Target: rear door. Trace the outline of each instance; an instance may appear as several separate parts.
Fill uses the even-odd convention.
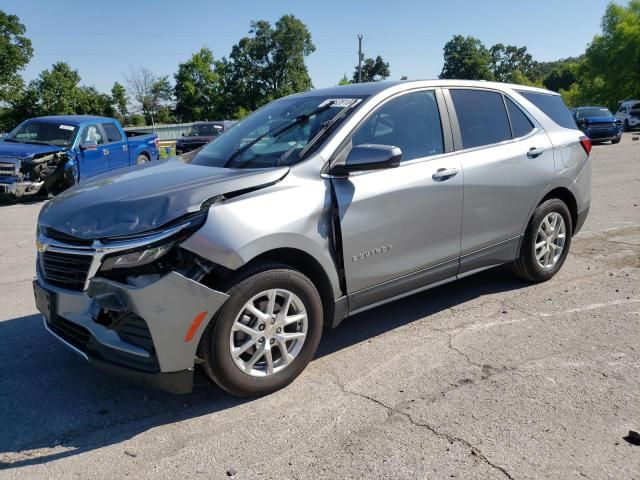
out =
[[[555,169],[552,145],[545,131],[512,99],[499,92],[486,89],[452,88],[444,93],[452,116],[454,131],[454,144],[464,171],[464,204],[462,221],[460,273],[466,272],[512,260],[516,257],[520,238],[532,208],[542,193],[553,181]]]
[[[111,170],[126,167],[130,165],[129,158],[128,143],[127,138],[123,136],[119,128],[115,124],[114,122],[107,122],[102,124],[103,129],[107,140],[105,147],[109,152],[108,156],[109,168]]]
[[[108,151],[104,146],[106,142],[104,133],[97,123],[95,124],[85,125],[81,130],[78,142],[79,150],[79,167],[80,179],[83,180],[105,172],[109,170]],[[89,148],[88,149],[88,145],[93,145]]]
[[[355,130],[346,148],[363,144],[384,144],[399,147],[402,151],[401,165],[397,168],[355,173],[347,177],[332,179],[339,211],[346,283],[351,311],[373,304],[455,275],[458,269],[458,258],[460,251],[460,230],[462,210],[463,176],[459,159],[452,153],[451,130],[446,113],[441,116],[445,104],[440,90],[421,90],[402,94],[391,98],[375,109]],[[438,178],[439,172],[449,170],[450,176]]]

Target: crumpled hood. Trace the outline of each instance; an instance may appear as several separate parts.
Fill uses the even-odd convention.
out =
[[[158,228],[182,216],[199,210],[204,201],[218,195],[272,184],[285,176],[290,171],[288,167],[261,169],[231,169],[192,165],[173,159],[168,161],[155,162],[102,175],[77,185],[59,195],[44,205],[39,216],[39,224],[83,239],[93,239],[141,233]]]
[[[47,145],[27,144],[1,141],[0,144],[0,157],[13,157],[22,159],[26,159],[39,154],[47,154],[54,153],[66,150],[66,148]]]

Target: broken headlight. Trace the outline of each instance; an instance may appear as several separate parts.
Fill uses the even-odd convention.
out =
[[[104,260],[101,267],[102,270],[109,270],[119,268],[128,268],[144,266],[157,260],[168,252],[175,244],[175,242],[171,242],[166,244],[156,246],[142,250],[115,255]]]
[[[124,237],[120,237],[102,241],[106,248],[115,250],[104,258],[100,270],[101,272],[117,269],[133,269],[149,265],[154,263],[163,257],[205,223],[207,211],[205,210],[179,220],[161,230]]]

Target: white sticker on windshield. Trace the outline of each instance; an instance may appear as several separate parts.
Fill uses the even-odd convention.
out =
[[[332,102],[331,107],[335,107],[344,108],[352,106],[360,102],[362,99],[350,98],[335,98],[333,99],[327,99],[321,103],[318,107],[322,107]]]
[[[59,128],[60,129],[66,130],[73,131],[75,127],[67,125],[60,125]]]

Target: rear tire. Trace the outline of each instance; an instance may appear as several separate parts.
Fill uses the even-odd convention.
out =
[[[141,165],[149,162],[149,158],[146,155],[142,154],[138,156],[136,162],[137,165]]]
[[[616,144],[620,143],[621,139],[621,137],[616,139],[615,139],[611,141],[612,144]]]
[[[323,322],[323,311],[321,297],[312,282],[303,274],[285,265],[277,264],[261,264],[232,280],[226,293],[230,296],[205,330],[198,349],[198,355],[203,361],[202,366],[207,376],[229,393],[240,396],[260,396],[272,393],[290,384],[304,369],[314,356],[321,337]],[[284,336],[298,336],[301,340],[285,340]],[[242,354],[232,354],[232,350],[239,351],[250,345]],[[283,313],[287,298],[291,298],[288,309]],[[270,302],[269,292],[276,292]],[[305,320],[293,321],[297,317],[302,318],[306,315]],[[269,317],[268,311],[276,312]],[[283,353],[281,346],[288,352]],[[306,336],[302,337],[303,330]]]
[[[542,282],[551,279],[561,268],[568,254],[571,243],[572,227],[571,215],[566,205],[563,201],[554,198],[545,201],[536,207],[525,232],[520,249],[519,257],[512,265],[512,269],[519,278],[529,282]]]

